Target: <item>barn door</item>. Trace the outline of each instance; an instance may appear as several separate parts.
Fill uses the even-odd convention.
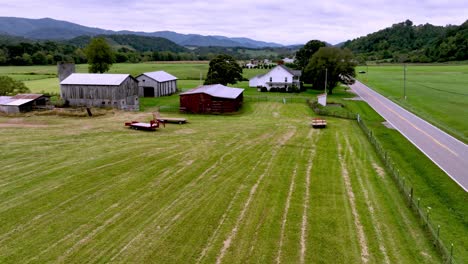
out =
[[[155,97],[155,94],[154,87],[143,87],[143,96],[146,97]]]

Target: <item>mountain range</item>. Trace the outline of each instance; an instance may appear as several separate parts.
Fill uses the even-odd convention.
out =
[[[283,45],[276,43],[260,41],[247,38],[231,38],[223,36],[207,36],[196,34],[182,34],[170,31],[142,32],[129,31],[125,30],[121,31],[116,31],[84,26],[70,22],[57,20],[49,18],[34,19],[11,17],[0,17],[0,34],[4,34],[38,40],[66,40],[75,38],[81,36],[110,35],[134,35],[165,38],[170,40],[181,46],[192,47],[217,46],[222,47],[240,47],[253,48],[276,47],[282,47]]]

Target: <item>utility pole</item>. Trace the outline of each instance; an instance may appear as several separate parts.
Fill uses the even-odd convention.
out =
[[[368,82],[368,74],[369,70],[368,69],[368,65],[366,61],[366,82]]]
[[[327,76],[328,70],[326,67],[325,81],[325,94],[327,94]]]
[[[407,96],[406,98],[406,70],[407,72],[406,64],[404,64],[404,98],[406,101]]]

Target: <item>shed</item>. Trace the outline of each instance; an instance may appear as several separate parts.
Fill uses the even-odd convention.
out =
[[[323,106],[326,106],[327,99],[327,95],[328,94],[325,93],[317,95],[317,99],[319,104]]]
[[[42,94],[18,94],[14,96],[0,96],[0,112],[9,113],[7,114],[26,112],[31,111],[35,109],[46,109],[49,105],[50,97]]]
[[[60,82],[61,96],[65,103],[72,106],[101,107],[110,107],[125,110],[139,110],[138,91],[138,85],[137,80],[128,74],[96,74],[74,73]]]
[[[139,97],[158,97],[167,95],[171,95],[177,91],[177,77],[174,76],[164,71],[156,71],[154,72],[147,72],[140,75],[136,77],[138,82],[139,90]]]
[[[182,110],[194,113],[222,113],[238,111],[242,105],[243,99],[243,93],[244,89],[228,87],[220,84],[215,84],[213,85],[206,85],[195,88],[180,94],[180,106]]]

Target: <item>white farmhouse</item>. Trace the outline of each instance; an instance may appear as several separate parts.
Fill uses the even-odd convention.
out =
[[[139,97],[158,97],[167,95],[171,95],[177,91],[177,78],[174,76],[164,71],[156,71],[154,72],[147,72],[140,75],[136,77],[138,82],[139,90]]]
[[[300,87],[300,82],[299,78],[301,75],[301,71],[297,70],[292,70],[287,67],[283,65],[278,65],[268,72],[268,73],[255,76],[249,80],[249,87],[266,88],[269,92],[273,87],[280,90],[285,89],[285,91],[292,91],[293,86]]]
[[[286,57],[281,60],[285,63],[294,63],[294,58],[290,58]]]

